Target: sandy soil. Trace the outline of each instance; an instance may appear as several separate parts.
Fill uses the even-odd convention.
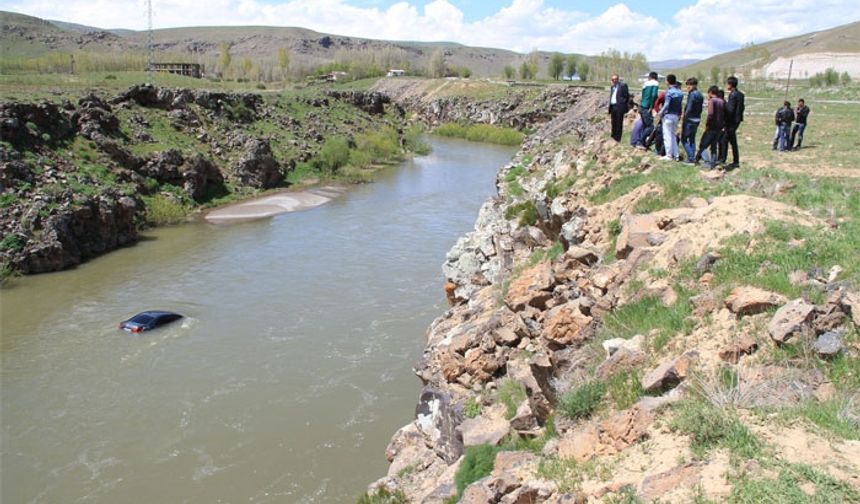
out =
[[[302,191],[291,191],[261,197],[220,208],[211,211],[204,216],[206,220],[213,223],[223,223],[263,218],[285,213],[311,209],[327,203],[345,192],[344,188],[331,186],[312,189]]]

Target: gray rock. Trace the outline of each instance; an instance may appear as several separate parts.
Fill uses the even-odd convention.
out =
[[[785,343],[794,335],[802,330],[809,325],[815,313],[815,306],[808,303],[802,299],[795,299],[781,307],[774,315],[768,325],[768,331],[772,339],[778,343]]]
[[[819,336],[817,340],[813,345],[813,349],[822,357],[828,358],[834,357],[843,351],[845,347],[842,341],[842,334],[837,331],[829,331]]]
[[[455,406],[449,393],[427,386],[421,393],[416,410],[416,423],[419,429],[428,439],[430,444],[439,456],[449,464],[453,463],[463,454],[463,440],[457,432],[457,428],[463,420],[462,412]]]

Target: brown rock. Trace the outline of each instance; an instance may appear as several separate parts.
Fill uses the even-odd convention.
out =
[[[519,432],[533,432],[539,428],[538,422],[532,411],[532,410],[528,401],[524,401],[518,408],[514,417],[510,421],[511,427]]]
[[[456,429],[462,436],[464,447],[472,446],[484,444],[496,445],[510,432],[510,425],[508,421],[501,417],[491,418],[487,418],[483,416],[473,418],[464,420]]]
[[[506,303],[513,311],[522,311],[527,305],[540,309],[544,309],[546,301],[552,298],[552,288],[554,284],[554,278],[551,266],[549,262],[544,261],[524,271],[511,282],[506,299]]]
[[[498,494],[507,494],[509,493],[533,477],[539,465],[539,458],[535,454],[528,452],[504,451],[497,454],[494,463],[493,469],[490,475],[490,487],[496,490]]]
[[[856,326],[860,327],[860,294],[848,291],[842,296],[842,302],[843,310],[851,316],[853,321]]]
[[[815,307],[802,299],[796,299],[789,302],[777,310],[768,325],[768,332],[773,340],[778,343],[785,343],[793,336],[808,327],[814,315]]]
[[[749,286],[741,286],[734,289],[726,299],[725,304],[727,308],[739,317],[761,313],[771,308],[785,304],[787,300],[784,296],[758,288]]]
[[[496,502],[495,492],[486,485],[484,480],[480,480],[470,485],[464,490],[462,498],[460,499],[459,504],[491,504]]]
[[[817,308],[812,323],[812,327],[816,334],[820,334],[835,330],[845,322],[845,314],[839,305],[829,303]]]
[[[560,439],[558,447],[559,457],[563,459],[573,458],[580,462],[584,462],[596,456],[612,455],[618,453],[627,447],[647,437],[647,428],[652,419],[652,414],[635,404],[632,408],[615,414],[603,422],[588,424],[585,428],[566,434]]]
[[[552,388],[549,382],[551,377],[551,367],[547,368],[542,366],[540,362],[531,363],[521,359],[512,359],[507,362],[507,373],[509,378],[525,387],[533,414],[541,421],[545,420],[552,409]]]
[[[445,294],[449,304],[449,306],[454,306],[457,302],[457,297],[455,293],[458,285],[450,281],[446,281],[444,287]]]
[[[481,382],[486,382],[490,380],[498,369],[504,365],[504,360],[499,356],[493,353],[487,353],[479,348],[474,348],[467,351],[464,365],[465,371],[477,380]]]
[[[742,355],[750,355],[758,349],[758,345],[754,337],[749,334],[740,334],[737,340],[727,345],[720,350],[718,355],[723,360],[732,363],[737,363]]]
[[[439,366],[443,375],[448,382],[453,382],[464,372],[465,368],[463,363],[463,359],[453,352],[444,352],[439,355]]]
[[[493,337],[497,344],[507,346],[516,346],[520,339],[520,336],[512,329],[508,327],[501,327],[493,331]]]
[[[591,265],[597,262],[600,256],[595,251],[582,247],[573,245],[565,253],[562,260],[568,259],[572,259],[586,265]]]
[[[716,297],[712,291],[708,291],[708,292],[694,296],[688,299],[693,310],[693,314],[699,317],[701,317],[709,313],[716,311],[718,305]]]
[[[649,247],[648,237],[650,233],[656,233],[660,231],[658,219],[651,215],[624,215],[621,220],[622,230],[616,242],[616,257],[620,259],[627,257],[633,249],[640,247]]]
[[[663,361],[659,366],[648,373],[642,378],[641,382],[644,390],[648,392],[666,389],[673,388],[687,377],[691,363],[698,358],[698,353],[694,351],[689,351],[675,358]]]
[[[543,336],[549,341],[557,346],[565,346],[582,343],[588,335],[586,329],[592,321],[592,317],[582,314],[577,304],[568,303],[555,308],[548,313],[546,321],[544,324]]]
[[[633,350],[626,348],[621,348],[615,352],[597,367],[596,374],[600,379],[605,379],[623,370],[634,368],[644,364],[647,360],[647,357],[643,351]]]
[[[695,487],[701,480],[702,464],[697,462],[691,462],[683,465],[674,467],[665,472],[649,476],[642,481],[639,496],[646,501],[650,501],[658,499],[670,491],[681,488],[689,489]]]

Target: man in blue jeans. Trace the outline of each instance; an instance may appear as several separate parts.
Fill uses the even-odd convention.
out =
[[[662,160],[673,160],[677,161],[679,157],[679,151],[677,138],[676,134],[679,118],[682,112],[683,92],[681,91],[675,75],[670,73],[666,79],[669,86],[665,96],[665,100],[659,114],[662,122],[663,134],[663,139],[666,151],[666,155],[660,158]]]
[[[649,73],[649,79],[643,86],[639,109],[642,126],[639,137],[636,138],[635,146],[644,146],[654,130],[654,121],[652,113],[652,109],[658,96],[659,89],[658,74],[653,71]]]
[[[705,98],[697,88],[698,80],[694,77],[687,79],[686,84],[688,93],[686,107],[684,111],[681,141],[686,153],[686,162],[689,164],[694,164],[696,149],[696,135],[701,119],[701,115]]]
[[[806,125],[807,125],[807,119],[810,112],[809,108],[805,104],[805,99],[799,99],[795,113],[795,123],[791,133],[790,144],[790,150],[800,150]],[[799,137],[799,138],[795,147],[795,137]]]

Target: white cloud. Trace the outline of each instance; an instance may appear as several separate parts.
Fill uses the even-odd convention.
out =
[[[845,15],[855,11],[846,0],[749,0],[741,4],[734,0],[701,0],[678,11],[671,20],[662,22],[652,15],[633,11],[623,3],[614,4],[596,17],[574,10],[547,7],[542,0],[515,0],[492,15],[476,21],[466,21],[463,11],[451,0],[432,0],[422,8],[407,0],[396,3],[385,9],[352,5],[346,0],[285,0],[276,4],[260,0],[207,0],[205,6],[189,0],[153,0],[155,27],[246,25],[300,26],[327,33],[382,39],[430,41],[453,41],[471,45],[505,48],[525,52],[534,48],[591,54],[597,54],[609,48],[632,52],[644,52],[651,60],[707,56],[740,47],[743,43],[767,41],[851,22]],[[44,0],[0,0],[0,9],[16,11],[40,17],[110,28],[146,29],[145,0],[66,0],[62,3]]]

